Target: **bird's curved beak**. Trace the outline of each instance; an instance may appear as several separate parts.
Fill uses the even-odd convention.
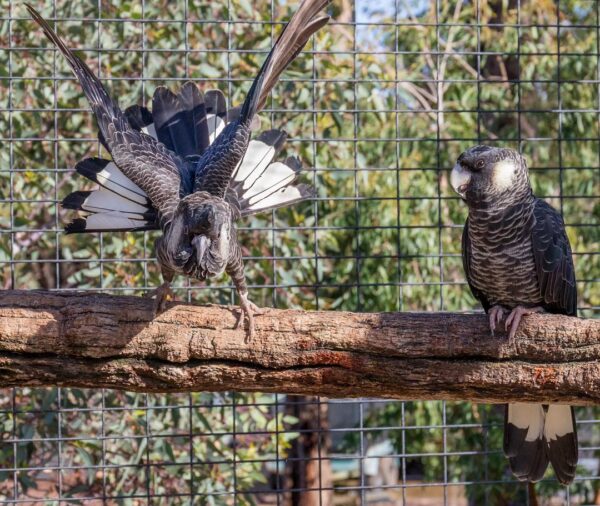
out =
[[[197,235],[191,241],[196,250],[197,260],[199,264],[200,264],[206,252],[210,246],[211,240],[207,237],[203,235]]]
[[[451,172],[451,184],[456,193],[458,193],[464,200],[469,183],[471,179],[471,175],[461,164],[457,163],[454,166]]]

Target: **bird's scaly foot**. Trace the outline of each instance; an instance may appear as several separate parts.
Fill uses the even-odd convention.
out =
[[[494,333],[496,326],[500,323],[504,316],[508,311],[504,307],[500,305],[494,305],[489,311],[488,315],[489,321],[489,325],[492,337]]]
[[[174,294],[168,282],[163,282],[161,285],[147,294],[148,297],[155,297],[154,310],[154,314],[155,316],[165,311],[167,304],[170,300],[174,300]]]
[[[235,328],[237,329],[241,326],[245,315],[248,321],[248,331],[247,335],[246,342],[248,342],[253,339],[255,331],[254,322],[254,314],[261,314],[259,308],[252,302],[248,298],[248,292],[243,293],[239,292],[240,299],[240,303],[241,313]]]
[[[506,320],[505,325],[505,329],[509,332],[508,339],[511,340],[514,338],[520,322],[523,315],[545,312],[542,307],[531,307],[517,306],[513,308]]]

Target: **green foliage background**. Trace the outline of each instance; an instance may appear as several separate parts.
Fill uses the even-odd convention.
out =
[[[460,257],[460,233],[467,211],[449,187],[449,171],[460,151],[479,142],[520,148],[528,157],[535,191],[563,211],[575,255],[582,317],[598,317],[600,304],[600,211],[599,39],[596,1],[523,1],[493,0],[436,2],[397,0],[395,10],[347,0],[331,6],[336,22],[315,36],[314,53],[303,54],[285,74],[263,116],[263,127],[282,127],[291,135],[284,154],[300,154],[318,191],[317,200],[245,221],[241,232],[252,299],[259,305],[313,309],[376,311],[447,311],[479,309],[464,283]],[[116,465],[101,476],[93,469],[73,479],[72,495],[97,493],[103,487],[112,495],[160,494],[213,493],[247,490],[265,479],[264,467],[257,460],[284,454],[294,436],[293,419],[274,407],[272,396],[236,395],[146,396],[115,392],[38,390],[18,389],[1,397],[0,441],[15,436],[36,442],[0,445],[0,467],[41,465],[59,452],[55,437],[71,432],[73,440],[60,448],[63,461],[73,466]],[[71,216],[55,204],[71,191],[89,185],[71,171],[79,158],[99,154],[94,122],[82,93],[61,58],[39,48],[48,46],[20,3],[0,0],[0,209],[0,286],[6,289],[73,288],[139,294],[161,282],[152,251],[153,233],[65,236],[60,229]],[[288,19],[295,2],[245,1],[127,1],[73,2],[55,1],[58,31],[85,56],[123,106],[149,101],[156,86],[192,79],[206,89],[219,87],[238,105],[281,26],[270,21]],[[427,482],[464,482],[471,504],[522,504],[526,489],[511,482],[501,453],[501,412],[495,407],[455,403],[410,402],[369,411],[365,423],[374,428],[368,440],[391,437],[398,452],[421,455],[405,461],[419,466]],[[177,293],[182,299],[200,302],[235,302],[229,280],[222,278],[206,286],[179,277]],[[592,501],[596,485],[585,478],[571,487],[572,501]],[[597,446],[599,425],[581,426],[582,448]],[[16,473],[20,494],[36,487],[35,471]],[[14,474],[0,472],[0,496],[12,497]],[[264,431],[262,436],[240,437],[234,446],[223,433],[235,427],[239,432]],[[558,492],[551,480],[537,488],[543,498]],[[221,464],[188,467],[191,452],[198,461],[218,460]],[[228,504],[230,495],[206,495],[210,504]],[[186,440],[190,426],[213,435]],[[595,409],[579,409],[579,420],[599,417]],[[357,437],[347,437],[345,452],[358,451]],[[159,463],[145,474],[135,467],[146,462]],[[402,419],[409,430],[379,430],[375,427],[398,427]],[[132,438],[111,442],[111,434],[131,434]],[[597,473],[583,469],[580,476],[592,478]],[[233,477],[231,460],[241,461]],[[240,505],[254,500],[241,493]],[[56,407],[68,409],[59,421]],[[261,407],[239,407],[259,400]],[[9,411],[13,402],[25,412]],[[40,6],[50,18],[53,8]],[[211,408],[185,406],[209,403]],[[168,436],[145,439],[147,434]]]

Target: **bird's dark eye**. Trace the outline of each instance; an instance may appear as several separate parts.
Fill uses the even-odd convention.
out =
[[[476,162],[475,167],[478,169],[482,169],[486,163],[481,159]]]

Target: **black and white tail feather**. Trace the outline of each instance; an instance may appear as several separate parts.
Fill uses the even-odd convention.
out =
[[[218,90],[210,90],[202,94],[193,83],[187,82],[177,94],[164,87],[157,88],[152,101],[152,110],[136,105],[125,110],[125,114],[132,128],[145,133],[157,139],[182,158],[189,159],[200,156],[211,145],[227,124],[239,117],[239,108],[227,110],[225,96]],[[81,217],[74,220],[66,228],[66,233],[149,230],[159,229],[158,214],[145,192],[122,173],[112,160],[92,157],[83,160],[74,167],[78,173],[99,185],[98,189],[90,191],[76,191],[67,196],[62,203],[63,208],[79,211]],[[262,133],[249,143],[247,151],[232,175],[228,190],[227,198],[239,211],[242,217],[290,205],[314,196],[312,186],[296,183],[303,166],[297,158],[289,157],[282,161],[273,161],[286,141],[286,133],[281,130],[270,130]],[[191,191],[193,183],[191,173],[189,179],[182,178],[182,191],[186,193]],[[100,141],[104,144],[103,137],[99,135]]]
[[[509,459],[511,470],[519,480],[524,481],[536,482],[542,479],[550,462],[557,478],[563,484],[570,484],[574,479],[578,457],[578,447],[574,413],[571,406],[554,404],[550,405],[517,403],[506,406],[504,440],[504,453]]]

